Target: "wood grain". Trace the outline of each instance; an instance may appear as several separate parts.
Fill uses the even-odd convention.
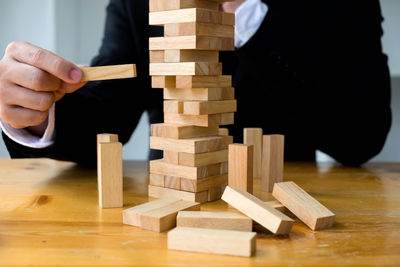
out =
[[[131,78],[136,77],[136,64],[126,64],[124,65],[113,65],[109,66],[89,67],[80,67],[82,74],[81,82],[90,81],[107,80],[116,79]]]

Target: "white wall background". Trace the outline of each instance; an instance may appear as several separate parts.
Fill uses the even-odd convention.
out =
[[[100,45],[105,18],[105,8],[110,0],[0,0],[0,56],[2,56],[7,44],[15,40],[27,41],[50,50],[75,63],[88,65],[92,57],[95,56]],[[389,55],[389,61],[392,77],[392,91],[393,125],[386,144],[381,154],[376,157],[373,161],[400,161],[400,48],[400,0],[381,0],[382,10],[385,21],[383,25],[385,33],[383,40],[384,51]],[[124,148],[124,159],[147,159],[149,144],[149,128],[147,114],[144,114],[131,140]],[[6,149],[1,139],[0,144],[0,157],[9,157]],[[319,152],[318,158],[323,161],[331,159]]]

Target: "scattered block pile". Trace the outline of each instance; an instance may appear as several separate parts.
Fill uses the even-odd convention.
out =
[[[222,0],[171,1],[165,0],[150,0],[150,10],[149,19],[150,25],[164,26],[164,37],[149,38],[150,60],[150,72],[153,88],[164,88],[164,123],[151,125],[150,148],[164,151],[163,159],[150,162],[149,196],[158,198],[169,197],[202,203],[219,199],[228,181],[228,146],[234,139],[224,131],[219,135],[219,126],[233,124],[236,107],[232,85],[231,76],[222,75],[222,65],[219,61],[219,51],[234,50],[234,27],[235,19],[234,14],[219,11],[219,4]]]

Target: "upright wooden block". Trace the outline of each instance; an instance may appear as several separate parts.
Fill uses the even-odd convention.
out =
[[[150,148],[158,150],[163,150],[179,152],[194,153],[204,153],[227,149],[229,144],[233,142],[233,136],[216,136],[195,138],[185,139],[178,139],[166,138],[151,136],[150,139]]]
[[[129,225],[136,226],[148,230],[158,232],[162,232],[174,228],[176,225],[176,216],[179,211],[188,210],[200,210],[200,206],[199,203],[192,202],[175,199],[159,199],[139,205],[130,208],[123,211],[123,223]]]
[[[252,145],[254,146],[253,155],[253,176],[257,178],[261,178],[261,169],[262,149],[263,129],[261,128],[244,128],[244,144]]]
[[[98,179],[99,201],[99,206],[102,208],[114,208],[123,206],[123,182],[122,159],[122,144],[117,142],[112,142],[110,143],[100,143],[98,146]]]
[[[228,25],[235,25],[235,15],[231,13],[228,13],[197,8],[186,8],[188,9],[173,10],[167,11],[151,12],[149,15],[149,25],[161,25],[173,23],[177,23],[196,22],[208,23]]]
[[[286,207],[309,227],[313,230],[319,230],[328,228],[332,227],[334,222],[335,214],[333,213],[314,198],[293,182],[280,182],[282,183],[275,183],[272,195],[278,200]]]
[[[168,233],[168,249],[208,253],[229,255],[249,257],[254,254],[256,247],[256,233],[250,232],[207,229],[182,227],[177,227]]]
[[[176,76],[176,88],[184,88],[188,89],[195,88],[228,88],[232,86],[232,79],[230,75],[222,75],[218,76]],[[171,88],[175,86],[170,86]],[[169,86],[164,86],[167,87]]]
[[[175,49],[183,50],[187,49],[192,50],[202,50],[225,51],[230,51],[234,50],[234,39],[232,38],[213,37],[207,36],[174,36],[170,37],[153,37],[149,38],[149,50],[171,50],[169,49],[177,50]],[[177,75],[191,75],[189,74],[174,74]],[[210,75],[221,75],[219,74],[207,74]],[[172,66],[177,67],[176,65],[170,65]],[[161,74],[154,74],[157,75],[163,75]]]
[[[152,76],[152,88],[175,88],[176,86],[176,77],[174,76]]]
[[[124,65],[101,66],[99,67],[80,67],[82,74],[81,82],[88,81],[107,80],[114,79],[131,78],[136,77],[136,64],[126,64]]]
[[[213,1],[201,0],[150,0],[149,3],[149,8],[150,12],[173,10],[191,8],[200,8],[219,11],[219,7],[218,2]]]
[[[202,137],[206,137],[215,136],[219,134],[218,126],[207,127],[203,127],[187,125],[179,125],[173,124],[160,123],[156,124],[151,124],[151,135],[157,137],[161,137],[177,139],[185,139]]]
[[[283,176],[284,154],[284,135],[264,135],[263,138],[262,166],[261,187],[261,191],[272,192],[273,187],[274,183],[283,181]]]
[[[229,147],[229,166],[228,177],[229,175],[228,185],[235,188],[239,188],[252,194],[253,192],[253,145],[235,144],[230,144]]]
[[[164,99],[187,100],[194,100],[192,101],[198,100],[202,101],[221,100],[225,100],[234,99],[235,93],[233,88],[230,87],[226,88],[198,88],[188,89],[184,90],[175,88],[164,88]]]
[[[150,75],[167,75],[165,76],[172,75],[222,75],[222,64],[215,62],[207,63],[209,62],[181,62],[179,63],[150,63]]]
[[[205,127],[209,127],[223,125],[229,125],[234,123],[234,112],[230,113],[209,114],[205,115],[190,115],[174,113],[164,113],[164,123],[174,124],[191,125]]]
[[[201,36],[205,36],[227,38],[234,38],[234,26],[228,25],[213,24],[193,22],[187,23],[176,23],[166,24],[164,27],[164,36],[168,37],[173,36],[194,36],[192,35]]]
[[[160,198],[170,198],[181,199],[187,201],[197,202],[200,203],[204,203],[208,201],[208,193],[207,191],[199,192],[193,193],[195,192],[187,192],[173,189],[149,185],[148,188],[148,195],[149,197]]]
[[[119,140],[119,138],[117,134],[111,134],[106,133],[102,134],[98,134],[97,137],[97,144],[104,143],[118,142]]]
[[[243,190],[242,189],[234,188],[227,186],[222,196],[222,200],[223,200],[238,210],[258,223],[270,231],[275,234],[281,235],[288,234],[291,230],[294,221],[290,218],[254,196]]]
[[[214,211],[180,211],[177,216],[177,227],[185,227],[200,228],[211,229],[228,230],[239,231],[252,232],[252,228],[253,224],[252,220],[246,216],[236,212]]]

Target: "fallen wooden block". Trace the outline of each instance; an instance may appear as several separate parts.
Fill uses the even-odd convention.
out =
[[[235,93],[233,88],[230,87],[226,88],[198,88],[188,89],[184,90],[175,88],[164,88],[164,99],[187,100],[211,101],[212,100],[225,100],[234,99]]]
[[[233,136],[218,136],[204,137],[185,139],[178,139],[166,138],[151,136],[150,139],[150,149],[173,151],[177,152],[196,153],[204,153],[222,150],[227,149],[229,144],[233,142]]]
[[[152,76],[152,88],[175,88],[176,86],[176,77],[174,76]]]
[[[233,207],[252,219],[273,233],[280,235],[289,234],[293,225],[293,220],[287,216],[268,205],[264,202],[252,195],[242,189],[234,188],[227,186],[222,196],[222,199]]]
[[[200,210],[200,204],[198,203],[186,201],[175,199],[159,199],[132,207],[123,211],[123,223],[129,225],[136,226],[148,230],[158,232],[162,232],[174,228],[176,225],[176,216],[179,211],[188,210]]]
[[[284,135],[264,135],[263,138],[262,166],[261,186],[261,190],[267,192],[272,192],[273,187],[275,182],[283,182],[284,151]]]
[[[161,137],[177,139],[185,139],[203,137],[217,136],[219,132],[218,127],[219,126],[205,127],[192,126],[182,125],[169,124],[163,123],[156,124],[151,124],[151,135],[157,137]]]
[[[228,255],[241,256],[250,257],[256,251],[256,233],[250,232],[207,229],[182,227],[177,227],[168,233],[168,249],[208,253]]]
[[[335,214],[333,213],[314,198],[293,182],[283,182],[279,183],[275,183],[272,195],[286,207],[302,221],[309,227],[313,230],[319,230],[328,228],[332,227],[334,222]]]
[[[117,142],[111,142],[107,143],[98,143],[98,182],[99,204],[100,208],[115,208],[123,206],[123,181],[122,158],[122,144]]]
[[[246,216],[236,212],[214,211],[180,211],[177,216],[177,227],[185,227],[198,228],[213,229],[226,230],[239,231],[252,232],[252,228],[253,224],[252,220]]]
[[[200,0],[176,0],[172,1],[164,0],[150,0],[149,3],[149,8],[150,12],[153,12],[171,10],[183,9],[192,8],[200,8],[214,10],[219,10],[219,6],[218,2],[214,1]]]
[[[176,83],[176,88],[185,88],[189,89],[196,88],[228,88],[232,86],[232,77],[229,75],[221,75],[219,76],[176,76]],[[166,87],[175,87],[175,86],[163,86]]]
[[[201,203],[204,203],[208,201],[208,193],[207,191],[199,192],[189,192],[183,191],[167,188],[157,186],[149,185],[148,188],[148,195],[149,197],[160,198],[172,198]]]
[[[291,218],[296,218],[296,217],[290,210],[286,208],[283,204],[276,200],[272,200],[274,201],[270,201],[264,202],[279,211]]]
[[[150,75],[167,75],[165,76],[172,75],[222,75],[222,64],[213,62],[210,63],[206,62],[181,62],[179,63],[150,63]]]
[[[229,25],[235,25],[235,15],[231,13],[209,10],[198,8],[186,8],[188,9],[172,10],[167,11],[151,12],[149,15],[149,25],[161,25],[173,23],[200,22],[207,23]]]
[[[174,113],[164,113],[164,122],[172,124],[191,125],[205,127],[209,127],[223,125],[229,125],[234,123],[234,112],[230,113],[224,113],[204,115],[190,115]]]
[[[228,175],[226,174],[222,174],[220,175],[212,176],[205,178],[197,179],[193,179],[181,178],[180,180],[181,184],[180,186],[180,190],[190,192],[201,192],[213,189],[217,190],[218,187],[219,189],[219,200],[222,194],[220,191],[221,187],[227,184],[228,180]],[[216,193],[218,192],[213,192]]]
[[[165,162],[186,166],[197,167],[202,166],[219,163],[228,161],[228,149],[216,151],[204,153],[195,153],[197,154],[192,153],[178,152],[168,151],[164,151],[164,158]]]
[[[124,65],[101,66],[97,67],[80,67],[82,74],[81,82],[87,81],[108,80],[112,79],[116,79],[131,78],[136,77],[136,64],[126,64]]]
[[[253,153],[253,174],[254,178],[261,178],[261,171],[262,149],[263,129],[261,128],[244,128],[244,144],[252,145],[254,146]]]
[[[229,159],[228,184],[230,187],[239,188],[252,194],[253,192],[253,145],[235,144],[229,144]]]
[[[168,37],[175,36],[194,36],[192,35],[201,36],[205,36],[225,38],[234,38],[234,26],[228,25],[213,24],[193,22],[187,23],[176,23],[166,24],[164,27],[164,36]]]
[[[226,167],[222,165],[227,165],[227,163],[219,163],[205,166],[195,167],[191,167],[185,166],[166,163],[161,159],[159,160],[154,160],[150,161],[150,173],[155,174],[159,174],[167,176],[171,176],[190,179],[199,179],[226,173],[225,170]]]
[[[178,50],[202,50],[225,51],[230,51],[234,50],[234,39],[232,38],[213,37],[207,36],[172,36],[170,37],[153,37],[149,38],[149,50]],[[189,74],[175,74],[178,75],[191,75]],[[208,74],[211,75],[221,75],[219,74]]]

